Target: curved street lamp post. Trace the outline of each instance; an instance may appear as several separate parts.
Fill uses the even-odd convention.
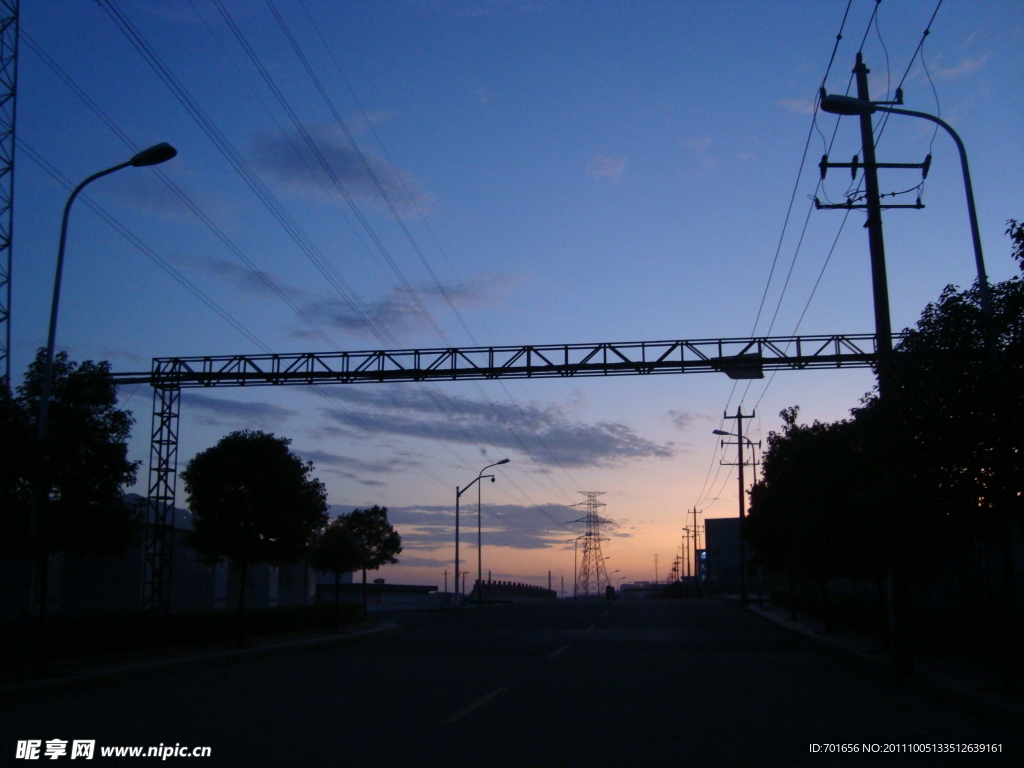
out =
[[[89,176],[72,191],[64,208],[59,243],[43,372],[38,410],[37,438],[41,448],[48,429],[48,415],[52,389],[53,365],[60,294],[66,242],[71,207],[80,192],[93,181],[127,167],[142,167],[160,164],[177,156],[177,150],[165,141],[140,152],[124,162]],[[31,552],[35,553],[37,540],[38,514],[43,498],[49,491],[37,483],[29,513],[29,536]],[[30,638],[35,608],[37,585],[37,572],[33,567],[27,603],[26,622],[28,627],[25,631]],[[26,640],[23,664],[26,673],[28,661],[28,646],[31,641]]]
[[[495,483],[495,475],[485,475],[484,472],[491,467],[506,464],[511,460],[507,459],[485,466],[480,472],[476,478],[464,487],[456,489],[455,560],[455,569],[458,574],[460,565],[459,550],[460,499],[465,492],[484,477],[488,477]],[[478,486],[478,604],[482,604],[482,543],[481,504],[480,491]],[[455,605],[459,605],[459,587],[458,580],[456,580],[455,589]]]

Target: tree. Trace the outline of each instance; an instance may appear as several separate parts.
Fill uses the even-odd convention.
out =
[[[72,362],[64,351],[53,359],[53,378],[48,427],[44,442],[39,444],[37,423],[45,355],[41,348],[14,395],[4,386],[0,392],[0,554],[6,557],[34,557],[40,569],[41,606],[46,607],[46,566],[50,555],[59,552],[98,555],[120,553],[131,540],[137,529],[136,512],[123,503],[123,490],[135,482],[139,464],[127,459],[127,442],[134,419],[130,411],[117,409],[117,391],[106,362]],[[30,514],[35,505],[35,536],[30,531]]]
[[[358,556],[356,566],[362,570],[363,598],[364,612],[366,609],[366,570],[375,570],[385,564],[393,564],[398,562],[397,555],[402,552],[401,537],[387,520],[387,508],[375,505],[371,508],[366,510],[355,509],[351,514],[339,516],[340,524],[348,530],[356,543]]]
[[[360,554],[358,542],[348,526],[344,517],[338,517],[333,519],[319,535],[309,553],[308,562],[317,570],[335,574],[335,631],[338,632],[340,577],[341,573],[349,573],[360,567]]]
[[[327,519],[326,489],[323,483],[311,475],[314,466],[288,450],[290,439],[259,431],[243,430],[228,434],[214,446],[190,459],[182,475],[195,527],[186,539],[210,564],[229,557],[240,571],[239,602],[239,645],[244,645],[244,606],[248,568],[260,562],[284,564],[304,558],[317,530],[323,529]]]

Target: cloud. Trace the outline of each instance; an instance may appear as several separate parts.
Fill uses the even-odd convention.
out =
[[[481,402],[429,390],[392,390],[387,396],[379,390],[359,387],[341,387],[333,393],[351,406],[358,407],[358,412],[326,409],[328,419],[347,433],[367,427],[382,433],[520,451],[539,467],[620,467],[630,460],[673,457],[677,450],[670,444],[662,444],[641,437],[625,423],[604,421],[588,424],[576,419],[562,405],[531,402],[525,404]]]
[[[368,473],[388,474],[402,472],[415,465],[414,462],[401,458],[391,458],[376,460],[367,460],[355,458],[318,450],[295,450],[305,460],[312,461],[318,470],[329,472],[345,478],[353,480],[367,487],[382,487],[387,484],[383,481],[364,477]]]
[[[567,522],[580,517],[580,510],[557,504],[526,505],[506,504],[484,504],[481,508],[484,545],[523,549],[564,548],[566,540],[577,535],[576,530],[580,525],[570,526]],[[388,507],[388,519],[402,535],[403,549],[407,551],[431,550],[452,545],[454,538],[455,506],[410,506],[406,507]],[[471,513],[463,508],[461,518],[464,529],[471,521],[475,527],[476,508],[474,503]],[[403,565],[408,564],[405,557],[400,556]],[[351,506],[340,506],[346,510],[355,508]]]
[[[281,423],[296,415],[295,411],[272,404],[261,402],[242,402],[216,398],[192,392],[182,394],[182,399],[189,411],[195,410],[201,414],[200,419],[202,423],[214,425],[235,424],[242,422],[246,425],[254,424],[258,426]]]
[[[815,104],[814,100],[808,99],[787,99],[776,101],[776,105],[780,106],[792,113],[804,115],[807,114],[813,114]]]
[[[400,213],[427,207],[429,202],[423,193],[417,191],[411,177],[363,150],[364,165],[357,152],[333,126],[305,125],[305,130],[315,148],[315,152],[297,131],[288,136],[261,134],[255,139],[254,148],[258,166],[297,191],[319,197],[336,195],[335,179],[351,197],[382,204],[378,190],[378,184]]]
[[[675,427],[681,431],[685,431],[689,429],[695,421],[702,418],[699,414],[679,411],[674,409],[668,411],[666,415],[673,423]]]
[[[191,256],[187,258],[192,265],[250,295],[260,298],[283,296],[299,306],[305,316],[315,324],[368,337],[373,335],[371,328],[383,326],[395,333],[424,325],[424,317],[421,305],[433,314],[467,306],[473,302],[497,303],[512,290],[514,280],[506,275],[486,273],[477,274],[460,283],[433,283],[416,286],[412,292],[403,286],[393,288],[384,296],[355,306],[336,295],[315,294],[295,287],[275,273],[251,268],[230,260],[204,256]],[[293,336],[306,340],[321,339],[320,335],[304,323],[292,332]]]
[[[291,285],[283,278],[271,272],[251,268],[245,265],[229,260],[201,255],[188,256],[188,261],[194,266],[236,287],[239,291],[262,298],[269,298],[279,295],[269,284],[274,284],[280,293],[294,300],[308,300],[312,295]]]
[[[709,170],[717,165],[717,161],[713,156],[708,153],[713,143],[713,138],[705,136],[703,137],[691,138],[682,140],[682,145],[693,152],[696,156],[703,170]]]
[[[624,157],[613,157],[605,155],[597,155],[587,165],[587,174],[592,177],[597,178],[605,178],[613,181],[619,179],[624,174],[626,162]]]
[[[950,80],[955,79],[963,75],[972,73],[981,67],[985,62],[986,58],[962,58],[957,64],[949,67],[942,67],[935,69],[932,73],[933,78],[937,79]]]
[[[474,302],[496,303],[509,291],[512,281],[507,276],[483,274],[471,277],[468,281],[456,284],[435,283],[418,286],[411,292],[403,286],[393,288],[384,296],[356,307],[338,297],[332,296],[311,301],[304,309],[311,318],[332,328],[351,333],[371,335],[368,325],[385,327],[392,332],[399,332],[423,326],[425,309],[432,314],[458,309]],[[308,336],[307,330],[295,334],[302,337]]]

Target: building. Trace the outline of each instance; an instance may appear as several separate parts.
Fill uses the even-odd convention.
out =
[[[740,519],[736,518],[705,518],[706,565],[705,588],[710,592],[735,592],[739,590],[741,582],[740,559]],[[750,551],[747,560],[750,561]]]
[[[81,556],[58,553],[50,557],[46,587],[46,611],[50,614],[79,614],[138,611],[142,608],[145,546],[152,533],[153,519],[151,514],[138,528],[138,534],[122,554],[110,556]],[[206,563],[196,551],[185,545],[184,539],[192,529],[192,514],[176,507],[173,514],[170,607],[175,612],[232,608],[238,605],[239,575],[229,562],[212,565]],[[313,570],[301,562],[281,567],[259,564],[250,568],[247,575],[246,607],[257,608],[311,604],[315,597],[315,578]],[[0,618],[13,618],[20,614],[28,588],[31,564],[29,560],[0,560]],[[125,503],[142,510],[146,500],[135,493],[124,496]]]

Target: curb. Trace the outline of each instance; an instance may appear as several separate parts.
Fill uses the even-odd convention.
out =
[[[888,662],[888,656],[871,654],[825,635],[797,624],[751,604],[747,610],[765,620],[814,640],[845,661],[879,673],[895,683],[905,685],[936,699],[956,705],[972,714],[996,723],[1014,728],[1020,731],[1024,730],[1024,708],[1005,702],[983,693],[951,685],[932,674],[918,670],[910,680],[904,680],[896,676]]]
[[[169,672],[243,662],[256,658],[308,648],[329,645],[368,635],[399,629],[400,624],[384,621],[352,631],[333,634],[300,637],[274,642],[272,636],[265,638],[267,644],[254,647],[199,651],[153,659],[130,661],[101,668],[68,673],[58,677],[0,685],[0,701],[7,702],[17,701],[51,692],[93,687],[108,682],[132,678],[156,676]]]

